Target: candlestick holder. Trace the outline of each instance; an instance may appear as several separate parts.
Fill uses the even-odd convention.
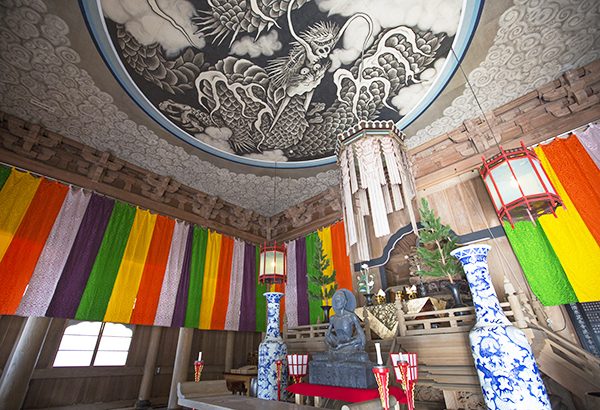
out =
[[[414,384],[415,386],[414,380],[411,380],[409,374],[409,366],[408,362],[402,362],[399,364],[401,376],[402,382],[401,382],[403,390],[404,390],[407,398],[407,402],[408,410],[414,410]]]
[[[390,353],[390,356],[396,379],[401,384],[407,398],[408,410],[414,410],[414,387],[418,379],[417,354],[408,352],[410,353]]]
[[[380,397],[381,404],[384,410],[389,410],[389,388],[388,384],[389,380],[389,369],[384,366],[373,366],[372,370],[376,380]]]
[[[195,373],[194,374],[195,381],[197,384],[200,380],[201,375],[204,365],[204,361],[202,360],[198,361],[194,361],[194,369]]]

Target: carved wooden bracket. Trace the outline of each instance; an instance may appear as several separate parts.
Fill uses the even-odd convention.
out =
[[[186,186],[168,176],[159,175],[118,158],[109,152],[98,150],[7,114],[0,112],[0,161],[105,194],[160,213],[201,225],[255,243],[263,242],[268,237],[281,241],[296,238],[341,219],[341,201],[339,188],[333,187],[272,217],[267,217]],[[486,114],[489,127],[483,116],[463,122],[459,127],[411,150],[411,161],[417,174],[417,188],[422,189],[480,166],[481,154],[492,156],[497,142],[509,147],[523,140],[526,145],[531,145],[600,118],[600,59],[581,68],[568,71],[559,78]]]
[[[481,161],[481,155],[489,157],[497,151],[496,142],[508,148],[518,145],[521,139],[527,145],[532,145],[600,118],[600,59],[585,66],[565,72],[561,77],[500,107],[474,119],[465,121],[459,127],[409,151],[415,166],[418,189],[423,189],[478,167]]]
[[[0,161],[37,173],[101,193],[157,212],[204,226],[255,243],[260,243],[266,240],[271,226],[272,238],[293,234],[298,237],[341,217],[338,190],[332,188],[278,215],[266,217],[252,210],[240,207],[182,184],[171,177],[157,174],[120,159],[110,152],[98,150],[7,114],[0,112]]]
[[[342,216],[341,207],[341,199],[338,187],[331,187],[320,194],[286,210],[281,213],[271,217],[272,239],[279,241],[289,240],[310,232],[339,220]]]
[[[264,221],[254,211],[245,209],[186,186],[168,176],[163,176],[141,168],[118,158],[110,152],[98,150],[44,129],[38,125],[28,123],[10,115],[0,112],[0,161],[6,163],[104,194],[167,215],[211,228],[232,236],[236,236],[251,242],[258,243],[264,241],[264,227],[259,224]]]

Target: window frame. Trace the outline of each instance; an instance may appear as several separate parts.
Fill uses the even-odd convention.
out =
[[[60,368],[93,368],[122,367],[127,366],[132,345],[136,326],[131,324],[104,322],[100,322],[100,328],[97,334],[95,335],[96,339],[90,360],[88,364],[83,365],[56,366],[55,363],[58,355],[61,351],[60,349],[65,333],[69,327],[85,322],[98,323],[93,321],[81,321],[74,319],[68,319],[62,331],[62,335],[55,352],[54,357],[51,363],[51,368],[59,369]],[[105,330],[107,324],[119,324],[124,326],[131,330],[131,335],[127,351],[127,355],[125,359],[125,363],[116,365],[115,364],[107,365],[96,365],[95,362],[99,352],[109,351],[111,350],[99,350],[99,349]],[[63,352],[76,351],[74,350],[62,350]],[[79,336],[93,336],[91,335],[76,335]],[[114,336],[106,336],[110,338]]]

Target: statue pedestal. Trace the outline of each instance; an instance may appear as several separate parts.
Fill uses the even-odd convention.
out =
[[[367,389],[372,388],[377,388],[377,384],[372,371],[374,364],[370,361],[366,352],[325,352],[312,354],[313,359],[309,363],[309,383],[316,384],[342,387],[359,388]]]

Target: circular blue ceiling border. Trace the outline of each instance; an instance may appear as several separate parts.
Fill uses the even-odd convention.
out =
[[[159,111],[144,95],[130,76],[120,59],[108,34],[101,6],[101,0],[78,0],[87,27],[98,51],[107,66],[121,86],[134,102],[149,116],[168,132],[183,141],[203,151],[229,161],[240,164],[263,168],[277,168],[296,169],[317,167],[336,163],[336,157],[332,156],[314,160],[301,161],[275,162],[244,157],[222,151],[194,138],[181,129]],[[471,42],[479,21],[485,0],[463,0],[462,11],[460,21],[452,46],[458,59],[448,57],[454,53],[449,53],[441,73],[437,77],[424,97],[396,124],[400,129],[404,129],[417,119],[435,100],[447,85],[464,57]]]

